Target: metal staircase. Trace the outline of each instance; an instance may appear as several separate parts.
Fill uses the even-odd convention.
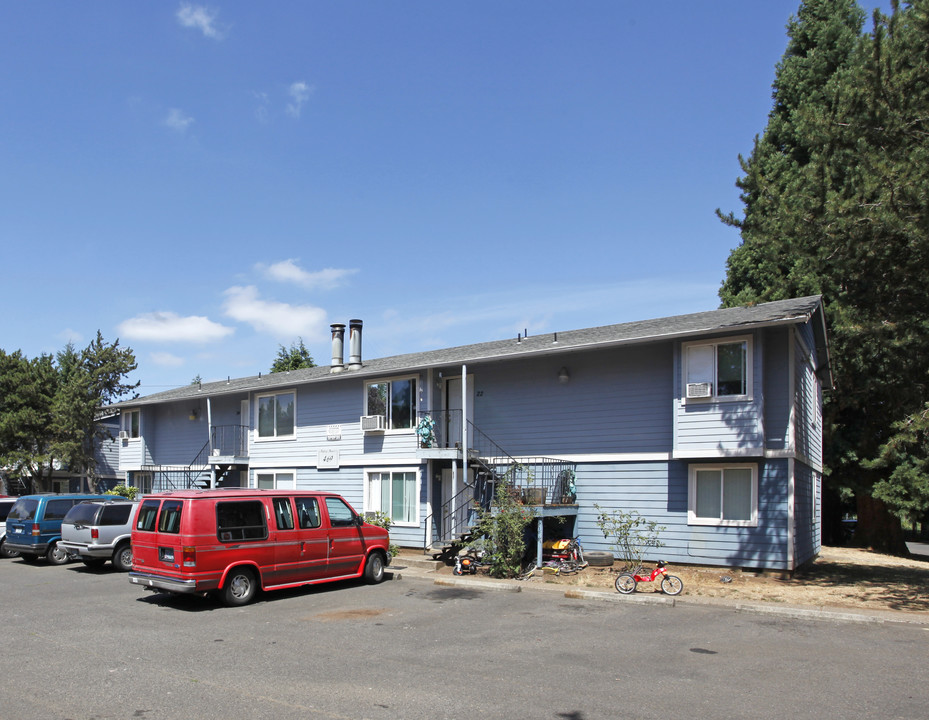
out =
[[[433,558],[448,561],[474,539],[473,529],[482,512],[493,511],[498,485],[504,481],[517,501],[529,506],[574,504],[574,464],[558,459],[543,457],[515,459],[469,420],[468,427],[471,446],[467,450],[468,466],[475,470],[473,483],[466,480],[463,489],[447,500],[425,519],[424,551],[429,552],[432,547]]]
[[[215,470],[217,486],[236,465],[235,459],[241,460],[247,451],[247,428],[243,426],[216,426],[211,429],[211,436],[189,465],[143,465],[141,471],[151,473],[152,483],[151,492],[159,492],[183,489],[209,489],[213,470]],[[209,463],[209,457],[218,453],[218,457],[231,458],[228,462]]]

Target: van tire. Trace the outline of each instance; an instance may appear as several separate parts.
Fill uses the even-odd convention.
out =
[[[371,553],[366,562],[364,573],[365,580],[370,584],[377,584],[384,580],[385,574],[385,563],[383,553],[376,551]]]
[[[222,590],[221,597],[224,604],[229,607],[242,606],[251,602],[255,597],[258,586],[255,572],[247,567],[238,567],[228,573],[227,578]]]
[[[55,565],[61,565],[66,564],[69,560],[68,552],[65,548],[61,546],[59,541],[56,540],[51,544],[46,553],[46,558],[49,563]]]
[[[132,551],[130,543],[124,542],[117,547],[112,557],[112,562],[116,570],[120,572],[129,572],[132,568]]]
[[[14,558],[19,556],[21,554],[17,551],[9,550],[7,547],[5,538],[2,540],[0,540],[0,556],[7,558]]]

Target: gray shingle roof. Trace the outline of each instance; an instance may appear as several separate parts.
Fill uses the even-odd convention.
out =
[[[820,295],[772,302],[752,306],[720,309],[690,314],[519,338],[513,338],[436,350],[365,360],[361,369],[332,374],[328,366],[185,386],[119,403],[112,407],[126,407],[270,389],[312,382],[332,381],[359,376],[370,376],[413,371],[445,366],[520,357],[569,353],[583,349],[647,342],[774,325],[804,323],[810,320],[822,307]],[[824,326],[821,320],[816,334],[824,347],[818,348],[821,364],[828,367],[828,356],[825,346]]]

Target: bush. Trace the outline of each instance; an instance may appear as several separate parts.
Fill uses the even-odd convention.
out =
[[[133,486],[128,486],[124,484],[121,484],[116,486],[112,489],[105,492],[104,494],[124,497],[134,501],[138,494],[138,488]]]
[[[390,516],[383,511],[367,512],[364,519],[367,523],[381,527],[389,531],[392,522]],[[395,557],[399,554],[400,550],[399,546],[389,542],[388,549],[391,557]]]
[[[662,526],[658,526],[657,522],[648,520],[635,511],[625,512],[617,510],[608,513],[596,504],[594,506],[598,512],[597,524],[606,539],[612,540],[611,546],[618,552],[626,570],[633,570],[641,564],[645,551],[649,548],[657,548],[664,545],[657,536],[666,529]]]
[[[473,531],[476,536],[485,538],[484,543],[487,552],[485,562],[489,562],[490,567],[489,572],[493,577],[509,578],[517,576],[521,570],[523,556],[525,552],[525,528],[533,520],[534,514],[515,500],[516,493],[510,492],[511,482],[505,479],[497,483],[494,507],[489,511],[483,511]]]

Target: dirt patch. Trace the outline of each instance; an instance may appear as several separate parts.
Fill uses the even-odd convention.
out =
[[[318,614],[311,617],[312,620],[327,621],[362,620],[378,616],[384,613],[386,609],[356,609],[352,610],[338,611]]]
[[[748,602],[757,601],[830,608],[846,608],[905,611],[929,614],[929,560],[920,558],[898,558],[864,550],[839,547],[824,547],[819,557],[811,564],[793,574],[701,566],[669,565],[669,572],[683,579],[685,596],[729,599]],[[528,583],[574,586],[591,589],[614,589],[614,581],[620,570],[618,564],[611,568],[589,567],[575,575],[559,576],[547,573],[530,579]],[[661,592],[657,583],[640,583],[636,592]],[[440,572],[451,572],[451,568],[443,568]]]

